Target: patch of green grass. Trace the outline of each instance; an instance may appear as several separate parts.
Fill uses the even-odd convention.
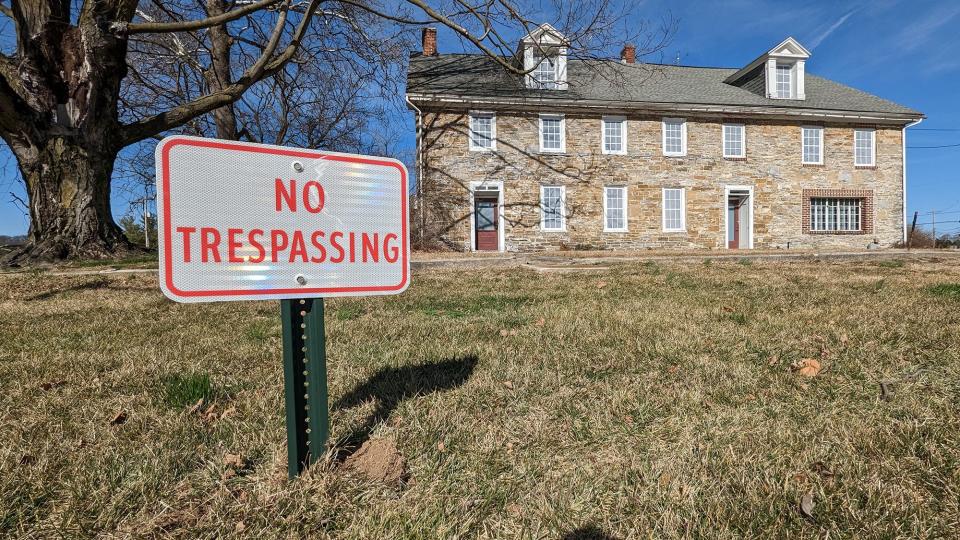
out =
[[[960,300],[960,283],[942,283],[930,286],[926,290],[931,294],[948,298]]]
[[[255,342],[263,342],[274,337],[279,337],[280,328],[279,323],[271,323],[267,321],[260,320],[253,323],[246,328],[246,337]]]
[[[206,373],[187,372],[189,373],[175,373],[163,375],[159,382],[161,396],[164,404],[175,409],[183,408],[193,405],[201,399],[208,403],[214,395],[210,375]]]
[[[905,266],[905,262],[900,259],[890,259],[886,260],[882,260],[877,262],[877,266],[884,268],[890,268],[892,269],[897,268],[901,268]]]
[[[743,266],[749,266],[753,265],[753,261],[751,259],[747,258],[740,258],[737,263]]]
[[[361,317],[364,313],[363,307],[358,304],[345,304],[347,305],[338,306],[335,311],[335,316],[338,321],[350,321]]]

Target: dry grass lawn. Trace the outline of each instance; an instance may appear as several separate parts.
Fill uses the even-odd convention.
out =
[[[207,537],[469,538],[804,537],[920,538],[954,536],[960,528],[960,258],[924,261],[647,263],[618,265],[608,272],[553,275],[518,269],[433,270],[416,273],[410,291],[397,297],[327,301],[327,327],[333,438],[340,445],[364,439],[393,442],[407,461],[408,478],[400,488],[367,479],[329,460],[298,481],[287,482],[278,302],[178,305],[163,298],[152,275],[54,277],[37,273],[0,277],[0,537]],[[807,378],[790,367],[808,358],[820,362],[820,373]]]

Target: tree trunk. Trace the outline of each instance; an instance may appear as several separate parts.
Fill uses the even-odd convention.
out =
[[[39,147],[14,149],[29,195],[30,226],[27,245],[7,257],[4,263],[11,265],[40,261],[48,262],[76,258],[105,258],[119,255],[135,250],[113,220],[110,201],[110,180],[116,154],[109,151],[80,144],[72,137],[54,136],[43,142]]]

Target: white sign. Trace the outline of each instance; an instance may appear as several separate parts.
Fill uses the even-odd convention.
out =
[[[174,135],[161,141],[156,150],[159,227],[160,286],[167,297],[180,302],[196,302],[399,294],[409,286],[408,175],[403,163],[390,159]]]

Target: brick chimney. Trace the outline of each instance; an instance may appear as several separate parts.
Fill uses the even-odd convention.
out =
[[[433,56],[437,55],[436,28],[432,27],[427,27],[422,29],[422,54],[425,56]]]
[[[628,64],[635,64],[635,56],[636,52],[634,44],[626,43],[621,52],[621,62]]]

